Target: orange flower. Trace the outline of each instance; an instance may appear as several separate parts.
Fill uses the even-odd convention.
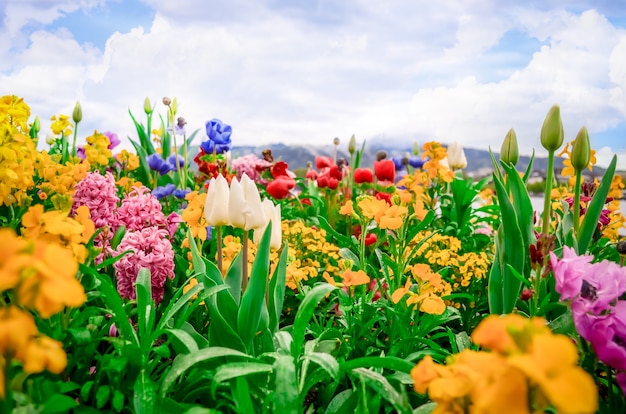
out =
[[[403,206],[392,205],[383,210],[383,214],[378,216],[376,220],[382,230],[383,229],[395,230],[401,227],[405,219],[408,212],[407,208]]]
[[[343,271],[342,277],[343,281],[343,285],[347,287],[352,286],[358,286],[370,283],[370,280],[369,276],[362,270],[355,271],[349,270]]]

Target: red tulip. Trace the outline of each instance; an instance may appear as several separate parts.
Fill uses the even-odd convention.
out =
[[[394,182],[395,176],[395,165],[392,159],[385,159],[383,160],[374,162],[374,172],[377,179],[382,182]]]
[[[284,161],[280,161],[276,163],[271,167],[271,173],[274,178],[276,178],[280,176],[289,176],[288,171],[287,173],[288,168],[288,164]]]
[[[372,183],[373,181],[373,173],[371,169],[367,168],[358,168],[354,170],[354,179],[355,183],[359,184],[364,183]]]
[[[266,191],[275,199],[284,199],[290,194],[290,190],[294,188],[296,183],[294,179],[288,176],[279,176],[273,181],[267,184]]]
[[[343,174],[340,168],[336,165],[332,165],[328,173],[329,173],[330,177],[337,178],[335,179],[340,180],[343,178]]]
[[[365,245],[368,246],[372,245],[372,244],[376,243],[377,239],[377,237],[375,233],[368,233],[365,238]]]
[[[318,172],[312,169],[311,169],[309,170],[308,170],[305,176],[306,179],[312,180],[316,180],[318,176]]]
[[[327,156],[316,156],[316,167],[317,169],[321,169],[330,167],[334,164],[333,159]]]
[[[319,188],[323,188],[328,187],[329,183],[328,176],[326,175],[322,175],[317,178],[317,185]]]
[[[376,199],[381,200],[385,200],[390,207],[392,205],[391,198],[391,194],[389,193],[377,192],[375,196]]]
[[[330,177],[328,180],[328,187],[333,190],[337,189],[339,181],[334,177]]]

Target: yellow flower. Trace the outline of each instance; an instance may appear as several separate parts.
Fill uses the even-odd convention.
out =
[[[69,116],[61,114],[58,117],[55,115],[50,118],[53,121],[51,125],[51,130],[55,135],[59,135],[63,134],[67,137],[71,135],[72,131],[72,127],[69,120]]]
[[[58,374],[64,370],[67,364],[67,356],[63,349],[62,343],[45,336],[41,336],[33,339],[27,344],[23,361],[23,368],[25,373],[37,373],[46,370]]]
[[[106,166],[109,164],[112,154],[111,150],[107,148],[110,144],[109,138],[105,135],[101,134],[97,131],[94,131],[94,134],[86,138],[87,145],[85,147],[85,159],[91,164],[95,166]]]
[[[577,366],[578,356],[576,347],[569,338],[563,335],[554,335],[550,333],[533,335],[527,354],[519,355],[514,355],[509,358],[509,363],[527,375],[533,385],[537,385],[548,401],[556,407],[559,413],[595,413],[598,407],[597,392],[595,384],[591,376],[579,366]]]
[[[384,214],[384,210],[388,208],[387,202],[383,200],[377,199],[371,196],[364,196],[359,199],[357,205],[362,215],[367,218],[376,220],[380,215]]]
[[[354,215],[355,213],[352,200],[349,200],[340,208],[339,213],[343,215]]]
[[[118,154],[116,158],[120,162],[122,170],[128,171],[132,171],[137,169],[140,165],[139,157],[132,153],[131,153],[124,149]]]
[[[401,227],[405,220],[408,212],[407,208],[403,206],[392,205],[387,208],[383,211],[383,214],[378,216],[377,222],[382,230],[383,229],[395,230]]]
[[[201,240],[206,240],[207,236],[207,223],[204,214],[204,207],[207,193],[199,193],[196,191],[192,191],[185,196],[185,198],[189,203],[181,215],[181,219],[185,222],[190,229],[193,237],[197,237]]]

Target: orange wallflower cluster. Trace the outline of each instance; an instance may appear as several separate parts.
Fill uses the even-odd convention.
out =
[[[426,313],[439,315],[445,313],[446,305],[442,297],[451,294],[451,286],[445,281],[444,281],[439,273],[433,272],[429,265],[425,264],[416,264],[410,267],[411,275],[407,279],[404,287],[399,288],[393,292],[391,298],[394,303],[398,303],[403,297],[408,296],[405,304]]]
[[[82,162],[77,158],[64,164],[60,164],[60,155],[51,156],[45,150],[37,155],[35,166],[37,175],[37,187],[52,203],[57,210],[68,210],[72,205],[75,185],[85,177],[91,168],[89,162],[85,161]]]
[[[345,215],[349,215],[370,220],[374,220],[380,229],[395,230],[399,229],[406,220],[409,212],[407,207],[395,203],[390,205],[387,201],[380,199],[370,195],[363,195],[358,197],[357,201],[356,210],[351,200],[347,201],[340,209],[340,214]]]
[[[426,356],[411,371],[415,390],[430,397],[437,405],[432,414],[451,413],[497,413],[526,414],[542,412],[551,407],[563,414],[580,414],[597,412],[598,398],[596,387],[591,376],[577,365],[578,353],[576,346],[567,336],[553,334],[541,318],[528,319],[516,314],[503,316],[493,315],[483,320],[471,335],[473,342],[493,352],[465,350],[448,358],[446,366],[436,364],[430,356]]]

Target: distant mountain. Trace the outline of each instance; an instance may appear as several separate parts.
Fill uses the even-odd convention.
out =
[[[232,158],[252,153],[260,157],[263,150],[270,149],[275,159],[287,162],[291,170],[306,168],[309,161],[315,166],[315,156],[327,156],[334,157],[341,158],[350,159],[346,144],[342,143],[336,149],[334,145],[298,145],[272,144],[261,146],[235,146],[232,150]],[[470,176],[481,177],[491,174],[493,166],[489,151],[469,148],[464,148],[468,164],[465,173]],[[372,167],[378,151],[386,151],[389,157],[401,157],[408,153],[412,153],[412,146],[401,146],[393,143],[386,149],[382,143],[373,144],[367,143],[359,166],[364,167]],[[548,158],[536,156],[533,165],[533,170],[536,175],[543,176],[547,168]],[[518,170],[523,171],[528,167],[530,160],[529,156],[521,156],[517,165]],[[555,157],[555,169],[558,175],[563,167],[563,158]],[[600,178],[605,170],[599,167],[594,167],[591,174]],[[494,156],[499,159],[497,152]]]

